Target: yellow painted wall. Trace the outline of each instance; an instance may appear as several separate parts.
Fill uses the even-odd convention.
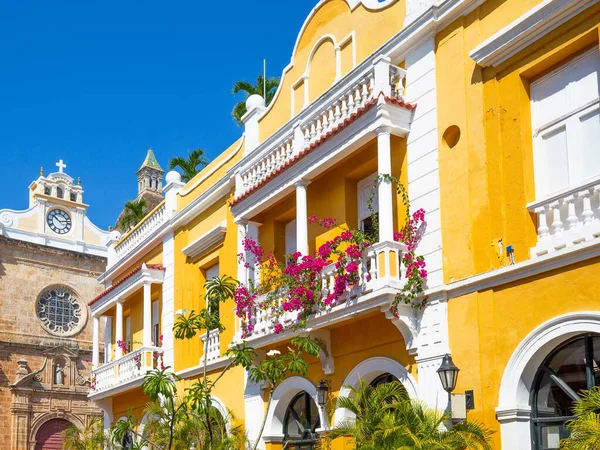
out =
[[[598,297],[596,279],[600,269],[600,258],[550,272],[546,274],[449,300],[449,332],[453,361],[460,368],[469,368],[460,372],[456,392],[474,389],[476,410],[469,412],[469,419],[484,421],[487,426],[499,431],[494,409],[497,405],[501,379],[509,359],[521,341],[538,326],[554,317],[571,312],[597,310],[600,305]],[[494,439],[498,446],[501,438],[497,432]]]
[[[592,8],[496,68],[488,68],[482,71],[468,55],[469,51],[507,22],[508,10],[511,17],[531,7],[533,2],[506,1],[492,12],[490,6],[499,2],[487,2],[468,16],[458,20],[439,34],[436,39],[436,58],[437,72],[439,147],[444,270],[445,281],[449,282],[507,265],[506,256],[497,249],[501,239],[504,247],[514,245],[517,263],[529,258],[529,249],[534,246],[537,238],[537,218],[526,210],[526,204],[535,200],[529,83],[555,65],[598,43],[599,6]],[[452,125],[460,128],[460,139],[453,147],[443,135]],[[515,8],[505,9],[509,3]]]
[[[299,36],[297,46],[292,56],[292,65],[282,78],[281,85],[272,106],[259,123],[260,140],[263,141],[291,118],[291,98],[292,88],[304,77],[309,59],[315,48],[324,36],[333,36],[337,45],[354,32],[355,38],[357,65],[401,29],[405,14],[405,1],[399,1],[384,10],[374,11],[366,9],[361,5],[351,12],[345,0],[330,0],[321,4]],[[312,101],[332,86],[333,78],[330,71],[335,70],[335,54],[330,51],[332,44],[327,44],[323,49],[323,55],[315,55],[319,62],[319,70],[309,72],[309,97]],[[303,88],[295,91],[295,113],[299,112],[303,102]],[[347,73],[352,60],[344,51],[343,57],[342,73]],[[326,71],[326,76],[322,76],[321,70]],[[330,61],[325,56],[329,55]],[[315,84],[315,73],[317,80]]]
[[[205,274],[204,270],[218,262],[220,270],[220,276],[228,275],[237,279],[237,229],[227,203],[231,196],[225,196],[191,222],[177,231],[175,235],[175,302],[175,310],[183,309],[198,311],[205,307],[204,292]],[[227,231],[223,242],[210,249],[194,258],[188,258],[180,250],[222,222],[226,223]],[[202,353],[202,341],[198,338],[190,341],[175,341],[175,369],[178,370],[195,366],[199,364]],[[227,348],[228,343],[232,341],[234,333],[234,302],[233,300],[220,305],[220,312],[221,322],[227,327],[221,336],[221,349],[223,353]]]
[[[243,138],[240,138],[213,160],[189,182],[187,183],[177,197],[177,210],[180,211],[188,205],[218,181],[222,179],[230,168],[236,164],[241,158],[243,153],[243,148],[241,148]]]
[[[341,161],[309,184],[307,190],[308,216],[315,215],[320,219],[332,216],[343,227],[358,228],[358,211],[357,182],[377,173],[377,147],[375,139],[364,145],[359,151]],[[285,252],[285,224],[295,219],[295,194],[291,194],[272,207],[256,216],[252,220],[262,224],[259,229],[259,240],[267,252],[273,251],[280,261]],[[406,140],[392,136],[392,174],[406,185],[407,180],[406,169]],[[320,245],[340,232],[328,232],[318,224],[309,224],[308,232],[309,242],[309,251],[314,252]],[[394,193],[395,225],[396,230],[404,224],[404,209],[400,196]]]
[[[151,399],[143,393],[141,387],[138,387],[122,394],[116,395],[112,397],[113,405],[113,412],[114,422],[118,421],[120,418],[125,417],[130,413],[137,419],[138,423],[141,421],[144,415],[144,410],[146,405]]]

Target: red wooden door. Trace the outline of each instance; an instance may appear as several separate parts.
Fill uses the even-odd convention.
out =
[[[71,424],[67,421],[62,419],[53,419],[41,425],[43,426],[38,431],[36,437],[36,443],[35,450],[62,450],[63,442],[63,431]]]

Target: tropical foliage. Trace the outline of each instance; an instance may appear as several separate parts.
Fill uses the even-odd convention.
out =
[[[329,433],[328,440],[346,436],[351,439],[358,450],[396,449],[401,450],[487,450],[492,448],[489,441],[492,432],[479,423],[464,421],[446,430],[445,426],[451,421],[448,413],[430,409],[420,401],[410,399],[400,382],[383,383],[373,387],[362,380],[357,388],[349,387],[350,391],[349,395],[338,399],[337,408],[344,408],[355,414],[356,418],[345,420]]]
[[[571,434],[569,438],[562,440],[559,447],[564,450],[588,450],[600,448],[600,387],[597,386],[588,391],[582,391],[580,400],[574,405],[574,413],[576,418],[568,422],[567,426]]]
[[[245,102],[248,97],[255,94],[259,95],[265,99],[266,107],[270,104],[274,97],[280,82],[280,79],[276,77],[267,77],[265,82],[263,75],[258,75],[256,82],[254,84],[244,81],[239,81],[235,83],[232,92],[235,95],[241,92],[244,93],[244,100],[237,103],[232,111],[232,115],[235,121],[239,126],[243,125],[241,118],[245,115],[247,111]]]
[[[127,201],[124,207],[123,212],[118,225],[122,232],[126,232],[138,224],[145,217],[147,213],[146,208],[146,201],[143,199]]]
[[[111,430],[111,440],[117,447],[130,436],[136,437],[130,440],[133,449],[148,448],[154,450],[177,450],[190,449],[230,450],[248,448],[243,429],[234,427],[227,433],[225,424],[231,417],[223,417],[213,405],[212,391],[228,370],[241,365],[250,375],[251,380],[268,386],[268,404],[258,438],[252,445],[256,449],[261,436],[271,404],[271,398],[276,384],[291,374],[305,375],[309,365],[303,358],[304,352],[317,357],[321,350],[320,344],[308,337],[297,337],[292,340],[287,352],[283,354],[275,350],[268,352],[266,357],[259,361],[255,350],[243,342],[233,345],[225,354],[229,361],[217,376],[209,378],[206,371],[207,363],[207,353],[204,362],[204,372],[200,378],[182,392],[178,389],[180,378],[167,367],[148,371],[141,388],[151,401],[145,408],[147,420],[142,435],[137,430],[139,425],[132,415],[116,424]],[[174,328],[175,339],[193,339],[200,334],[225,330],[219,319],[219,305],[233,297],[238,282],[227,275],[213,278],[205,284],[205,308],[197,312],[179,311]]]
[[[181,178],[183,182],[187,183],[204,167],[209,163],[209,160],[205,157],[203,149],[198,148],[189,153],[187,158],[177,157],[172,158],[169,163],[169,169],[172,170],[179,169],[181,174]]]
[[[104,450],[107,443],[107,440],[104,432],[102,420],[98,417],[93,417],[82,431],[74,425],[70,425],[63,433],[63,450]]]

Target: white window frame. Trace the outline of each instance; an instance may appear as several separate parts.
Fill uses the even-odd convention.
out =
[[[600,97],[592,98],[584,104],[567,111],[561,116],[544,123],[537,123],[542,120],[537,117],[542,106],[537,102],[544,100],[536,96],[536,88],[548,82],[555,77],[568,76],[570,68],[595,54],[599,59],[597,46],[580,55],[553,71],[532,83],[530,88],[531,96],[531,105],[533,136],[534,168],[536,195],[538,199],[549,197],[558,192],[575,187],[600,176],[600,173],[584,177],[583,146],[581,142],[581,118],[596,113],[600,108]],[[550,186],[552,180],[548,180],[550,169],[544,162],[546,158],[544,144],[544,138],[564,127],[565,129],[567,152],[567,170],[568,182],[567,186],[556,186],[556,189],[543,190],[544,185]],[[570,82],[565,88],[567,97],[572,94],[570,86],[574,83]]]
[[[126,318],[125,316],[125,342],[127,343],[129,352],[133,351],[132,350],[133,345],[131,339],[131,316],[127,316]]]
[[[104,351],[104,362],[107,363],[111,361],[112,357],[112,317],[106,317],[105,327],[104,342],[105,346]]]
[[[372,213],[368,206],[368,200],[372,190],[374,181],[378,173],[374,173],[361,180],[357,184],[357,203],[358,201],[357,209],[359,230],[364,231],[364,221],[371,217]],[[378,190],[376,185],[372,206],[375,212],[379,213]]]

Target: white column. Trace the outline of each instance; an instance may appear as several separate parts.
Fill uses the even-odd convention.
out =
[[[297,251],[302,253],[304,255],[308,255],[309,250],[308,241],[308,222],[307,199],[307,182],[303,181],[296,182],[296,233]]]
[[[115,343],[119,341],[123,341],[123,300],[119,299],[116,302],[116,310],[115,339]],[[117,344],[116,351],[116,358],[123,356],[122,350]]]
[[[380,179],[378,183],[379,224],[379,241],[393,241],[393,216],[392,193],[392,185],[390,181]],[[391,141],[389,129],[382,127],[377,130],[378,158],[378,175],[391,175],[392,170],[391,165]]]
[[[99,365],[99,328],[100,316],[96,315],[93,315],[93,341],[92,360],[92,364],[93,368],[97,368]]]
[[[243,255],[244,260],[248,257],[244,249],[243,242],[246,236],[247,228],[247,220],[241,220],[236,221],[237,229],[237,255]],[[246,284],[248,280],[248,272],[245,266],[245,262],[238,259],[237,273],[237,277],[238,281],[242,284]]]
[[[151,283],[148,282],[143,284],[143,347],[152,347],[152,315],[151,292]]]

